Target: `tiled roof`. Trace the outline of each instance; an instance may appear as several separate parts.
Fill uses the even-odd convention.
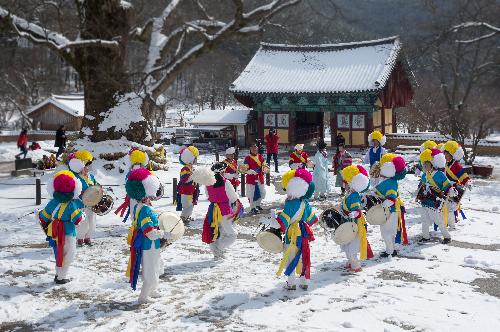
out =
[[[203,110],[192,120],[190,122],[191,125],[243,125],[247,123],[250,111],[250,109],[227,109],[225,110]]]
[[[397,60],[401,50],[401,44],[398,37],[394,36],[389,38],[351,43],[319,45],[288,45],[263,43],[248,65],[237,79],[232,84],[230,90],[236,94],[269,93],[334,93],[378,90],[384,87]]]

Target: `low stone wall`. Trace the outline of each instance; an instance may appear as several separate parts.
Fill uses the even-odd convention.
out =
[[[28,136],[29,144],[34,141],[55,140],[55,134],[29,134],[28,132]],[[0,142],[17,142],[18,136],[19,135],[0,135]]]

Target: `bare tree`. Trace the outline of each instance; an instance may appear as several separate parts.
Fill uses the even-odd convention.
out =
[[[32,42],[46,47],[55,52],[78,72],[84,85],[86,117],[83,124],[85,133],[95,142],[120,137],[124,134],[130,140],[145,143],[151,140],[149,133],[151,128],[145,119],[151,119],[154,112],[156,99],[170,87],[178,75],[187,69],[201,56],[217,47],[225,40],[232,37],[240,38],[261,33],[273,16],[292,6],[298,4],[301,0],[272,0],[260,1],[262,5],[251,7],[242,0],[223,0],[215,2],[207,0],[172,0],[159,11],[160,15],[147,20],[143,26],[132,28],[132,16],[134,9],[130,3],[122,0],[99,0],[51,2],[50,1],[26,1],[33,5],[32,20],[21,17],[22,9],[16,1],[3,1],[0,10],[0,21],[7,25],[20,36],[27,38]],[[130,123],[129,128],[123,133],[114,127],[106,128],[100,126],[110,110],[126,95],[130,97],[134,91],[129,79],[132,73],[128,72],[126,55],[132,39],[145,43],[144,69],[137,71],[142,78],[135,95],[143,99],[137,112],[141,112],[144,118]],[[48,12],[55,13],[50,23],[45,26],[41,23]],[[78,25],[69,27],[65,24],[71,15],[77,18]]]
[[[500,66],[498,62],[498,46],[492,35],[485,33],[492,25],[475,25],[459,23],[466,21],[482,21],[492,16],[498,18],[498,7],[494,1],[484,0],[476,1],[461,1],[454,12],[440,21],[440,26],[432,26],[433,36],[425,49],[430,57],[431,65],[426,72],[429,79],[425,84],[429,87],[430,93],[417,100],[419,112],[428,123],[430,128],[450,137],[464,145],[466,141],[472,139],[472,153],[465,152],[465,160],[469,163],[473,163],[476,153],[476,148],[479,140],[486,137],[499,118],[497,103],[493,95],[493,90],[498,87],[496,81],[500,72]],[[440,94],[430,91],[434,88],[439,86]],[[474,25],[478,29],[468,29]]]

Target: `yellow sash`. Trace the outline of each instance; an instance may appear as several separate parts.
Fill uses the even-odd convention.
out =
[[[222,219],[223,217],[218,203],[214,203],[214,206],[212,218],[212,222],[210,226],[214,229],[214,234],[212,240],[212,241],[216,241],[218,237],[219,231],[219,223]]]
[[[364,214],[360,210],[360,215],[359,219],[357,223],[358,230],[358,234],[360,239],[360,260],[363,261],[367,259],[367,244],[368,246],[367,239],[367,234],[365,226],[366,224],[366,220]]]
[[[134,232],[136,228],[136,224],[140,212],[144,206],[145,205],[141,205],[139,209],[136,209],[135,217],[129,229],[127,237],[127,244],[132,247],[132,240]],[[126,277],[130,279],[130,273],[131,263],[132,265],[131,258],[132,258],[130,255],[128,262],[126,272]]]
[[[438,186],[434,180],[433,181],[432,175],[428,172],[426,172],[426,178],[430,185],[436,188],[439,192],[443,192]],[[448,216],[448,212],[447,201],[445,201],[443,208],[443,220],[445,227],[448,225],[448,220],[447,222]]]
[[[260,168],[262,165],[261,161],[259,160],[258,155],[254,156],[250,154],[249,157],[255,161]]]
[[[69,203],[70,202],[65,202],[67,203],[61,203],[59,209],[57,213],[57,216],[55,219],[57,219],[61,220],[62,217]],[[52,221],[54,220],[54,216],[56,215],[54,212],[52,215],[51,221],[48,226],[47,231],[47,236],[53,238],[52,225]],[[56,241],[58,240],[56,239],[55,239]]]
[[[294,151],[293,154],[299,158],[301,162],[302,163],[306,163],[306,160],[301,156],[303,155],[299,154],[301,155],[297,154],[298,153]]]
[[[226,160],[224,160],[224,163],[234,171],[237,172],[237,168],[233,163]]]

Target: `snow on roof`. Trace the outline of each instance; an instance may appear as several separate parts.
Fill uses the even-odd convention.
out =
[[[203,110],[198,114],[190,122],[191,125],[243,125],[247,123],[251,109],[245,109],[213,110],[207,109],[209,110]]]
[[[289,45],[261,43],[261,46],[250,62],[238,78],[232,84],[230,89],[234,94],[263,93],[333,93],[378,90],[384,87],[396,62],[401,49],[401,43],[397,35],[389,38],[349,43],[314,45]]]
[[[84,117],[84,95],[52,95],[48,98],[42,102],[30,108],[25,114],[29,114],[38,110],[42,107],[50,103],[56,106],[62,110],[74,116],[79,117]]]

